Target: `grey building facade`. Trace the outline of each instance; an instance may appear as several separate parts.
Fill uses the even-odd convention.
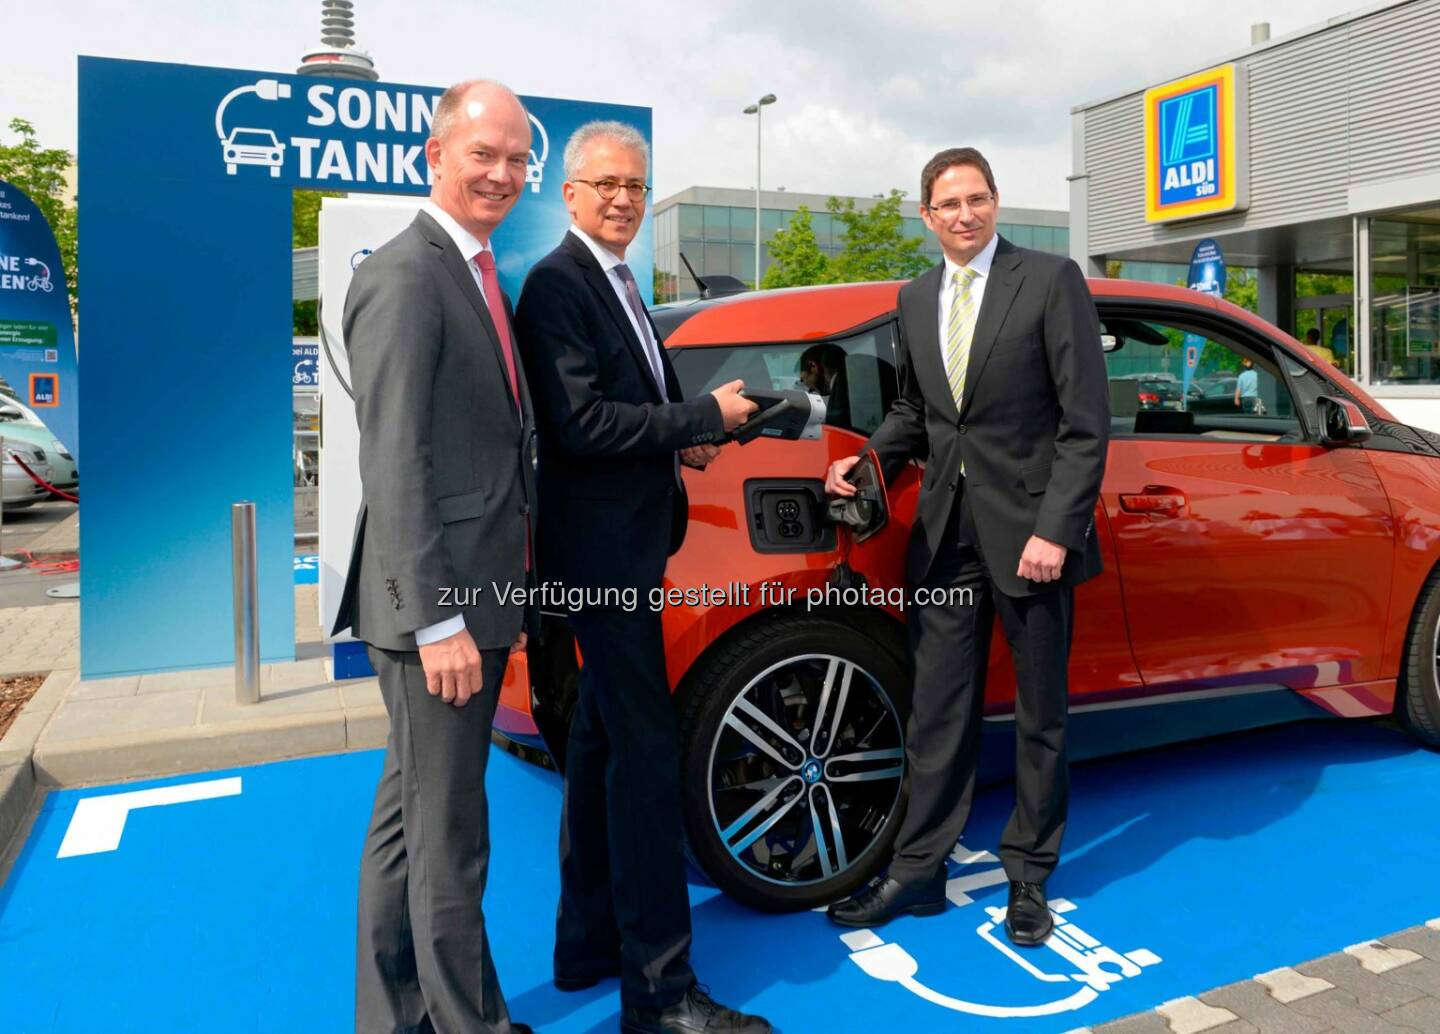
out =
[[[1224,66],[1234,66],[1238,207],[1226,212],[1178,217],[1155,211],[1177,179],[1160,181],[1155,171],[1180,152],[1160,106],[1168,86],[1158,83],[1072,109],[1071,254],[1092,275],[1103,275],[1108,262],[1186,263],[1197,242],[1210,237],[1219,243],[1230,267],[1253,267],[1258,275],[1260,315],[1292,333],[1314,326],[1340,365],[1401,418],[1440,427],[1440,70],[1440,0],[1391,0],[1222,57],[1208,69],[1177,69],[1173,82],[1192,81]]]

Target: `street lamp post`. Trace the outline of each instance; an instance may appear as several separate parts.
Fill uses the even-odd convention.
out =
[[[755,114],[757,118],[757,171],[755,193],[755,251],[754,274],[755,289],[759,290],[761,277],[761,129],[763,106],[775,103],[777,98],[774,94],[765,94],[757,103],[747,106],[744,110],[744,114]]]

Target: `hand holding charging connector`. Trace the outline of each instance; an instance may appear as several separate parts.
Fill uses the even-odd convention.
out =
[[[799,390],[777,390],[745,389],[740,396],[756,407],[749,419],[731,431],[727,439],[743,444],[762,436],[787,440],[816,440],[820,437],[826,411],[824,400],[818,396]]]
[[[734,431],[756,412],[758,405],[743,396],[744,381],[734,380],[717,388],[711,392],[719,404],[724,428],[727,433]]]

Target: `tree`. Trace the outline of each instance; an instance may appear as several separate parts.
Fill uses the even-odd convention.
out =
[[[343,197],[341,193],[297,190],[292,193],[292,246],[297,249],[318,246],[318,218],[322,197]],[[314,336],[318,334],[318,308],[315,300],[301,301],[293,301],[293,334],[300,336]]]
[[[906,236],[901,208],[904,192],[892,188],[887,196],[866,211],[857,211],[853,199],[828,198],[827,208],[844,228],[844,250],[830,262],[830,278],[832,282],[855,282],[914,278],[925,271],[931,263],[922,253],[923,238]]]
[[[7,181],[27,193],[43,214],[54,232],[70,293],[70,301],[73,313],[78,300],[78,274],[76,260],[76,207],[67,203],[65,197],[66,173],[73,162],[73,154],[62,149],[41,148],[36,140],[34,127],[25,119],[13,118],[9,124],[10,131],[19,136],[18,142],[10,145],[0,143],[0,180]]]
[[[761,286],[767,289],[832,282],[830,274],[831,261],[820,248],[814,233],[810,212],[805,205],[800,205],[787,226],[776,233],[769,245],[770,265],[763,278]]]

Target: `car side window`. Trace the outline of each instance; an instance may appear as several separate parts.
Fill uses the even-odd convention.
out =
[[[826,403],[826,424],[868,436],[877,429],[897,394],[898,382],[894,362],[894,324],[888,321],[850,335],[825,341],[674,348],[669,352],[686,397],[696,397],[732,380],[743,380],[747,386],[773,390],[801,389],[820,395]]]
[[[1301,440],[1304,432],[1288,385],[1272,349],[1233,341],[1216,332],[1166,319],[1120,315],[1101,315],[1110,398],[1113,436],[1183,435],[1264,440]]]

